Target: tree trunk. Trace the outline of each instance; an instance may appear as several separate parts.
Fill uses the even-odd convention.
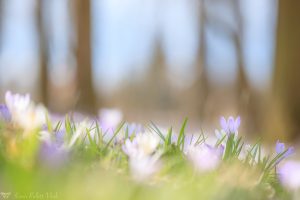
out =
[[[38,29],[39,39],[40,67],[40,94],[42,103],[46,106],[48,106],[48,92],[49,88],[48,81],[48,43],[47,36],[45,28],[45,22],[43,14],[43,10],[45,9],[43,2],[45,0],[37,0],[37,8],[36,6],[37,14],[37,23]]]
[[[92,79],[92,64],[91,60],[92,58],[91,51],[92,53],[91,40],[91,0],[77,0],[77,53],[76,51],[77,57],[77,87],[79,94],[77,105],[77,109],[80,111],[92,114],[94,114],[97,112],[96,107],[96,96],[94,92],[93,84]]]
[[[274,91],[275,99],[279,100],[282,107],[286,115],[285,117],[289,122],[288,126],[291,130],[286,130],[286,132],[290,132],[293,136],[300,136],[300,28],[299,24],[300,14],[300,1],[294,0],[279,0],[278,22],[277,37],[276,62],[274,77]]]
[[[201,0],[199,6],[199,43],[196,67],[197,74],[198,72],[198,77],[196,81],[196,87],[198,95],[197,108],[200,118],[203,118],[205,114],[205,107],[208,96],[209,90],[209,86],[207,73],[206,58],[207,47],[206,42],[206,20],[207,20],[205,4],[206,0]]]
[[[155,46],[154,53],[153,62],[148,76],[148,80],[147,84],[149,88],[148,92],[150,97],[153,101],[152,103],[155,108],[166,109],[172,107],[171,94],[171,93],[167,78],[167,67],[166,65],[164,52],[161,43],[159,39],[157,39],[156,44],[156,48]]]

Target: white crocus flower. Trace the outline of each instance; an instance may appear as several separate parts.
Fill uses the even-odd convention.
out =
[[[12,121],[25,130],[25,132],[29,132],[33,130],[42,126],[45,122],[46,110],[44,106],[40,105],[35,105],[33,101],[31,101],[29,94],[23,95],[17,94],[13,94],[10,91],[6,92],[5,97],[6,104],[9,110],[12,117]]]
[[[146,133],[142,134],[138,134],[135,139],[140,150],[141,151],[146,155],[152,154],[156,149],[159,143],[159,139],[157,137],[150,133]]]
[[[143,133],[141,134],[137,134],[135,138],[132,141],[129,139],[126,140],[123,146],[123,151],[129,156],[129,160],[130,170],[132,175],[135,180],[141,181],[146,179],[150,177],[159,170],[160,166],[159,158],[160,158],[161,153],[156,151],[159,144],[159,139],[154,135],[150,133]]]
[[[137,156],[141,157],[149,155],[153,153],[156,149],[159,144],[159,140],[157,137],[150,133],[143,133],[136,135],[136,136],[131,142],[130,139],[128,139],[126,140],[124,145],[123,146],[123,151],[130,157],[137,157]]]
[[[278,168],[278,173],[279,179],[283,185],[285,187],[291,190],[300,190],[300,162],[296,161],[288,161]]]
[[[198,146],[191,145],[188,150],[187,156],[198,171],[203,172],[210,171],[216,169],[219,165],[221,161],[222,157],[223,150],[222,147],[216,148],[210,146],[206,144],[202,144],[200,145],[196,145]]]
[[[138,181],[142,181],[148,179],[160,169],[161,165],[159,158],[160,158],[161,153],[158,152],[153,155],[146,156],[132,157],[129,159],[130,169],[131,173],[133,178]]]

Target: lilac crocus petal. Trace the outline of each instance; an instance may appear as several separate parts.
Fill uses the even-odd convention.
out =
[[[235,131],[235,121],[233,117],[229,117],[228,122],[228,126],[230,133],[235,133],[236,129]]]
[[[283,155],[276,161],[276,165],[277,165],[284,159],[292,155],[292,153],[293,155],[295,151],[294,147],[289,147]],[[283,143],[279,143],[281,142],[277,141],[276,146],[276,153],[279,154],[283,153],[285,150],[285,144]]]
[[[235,126],[234,127],[235,131],[237,131],[240,125],[241,121],[241,120],[240,116],[238,116],[235,121]]]
[[[226,119],[222,116],[220,119],[220,124],[222,129],[226,132],[228,132],[229,129],[228,126]]]
[[[64,149],[59,147],[59,145],[55,143],[43,142],[40,147],[39,154],[39,159],[41,163],[41,165],[45,166],[46,168],[55,169],[62,167],[66,162],[68,158],[68,152]]]
[[[286,157],[287,157],[295,153],[295,151],[294,147],[289,147],[287,151],[284,155]]]
[[[7,106],[3,104],[0,104],[0,120],[3,120],[7,122],[11,121],[11,115],[9,110]]]
[[[229,135],[232,134],[236,134],[238,133],[238,129],[240,125],[241,121],[240,117],[238,116],[235,120],[234,117],[230,116],[226,122],[226,119],[223,117],[220,118],[220,123],[222,130],[226,132],[228,136]]]
[[[58,145],[62,145],[64,143],[65,131],[64,130],[60,130],[56,132],[55,133],[55,141]]]
[[[282,153],[285,149],[285,144],[280,142],[279,143],[279,139],[276,143],[276,149],[275,147],[276,151],[277,155],[278,154]]]

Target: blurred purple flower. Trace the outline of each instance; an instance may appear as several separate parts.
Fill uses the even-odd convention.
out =
[[[103,132],[106,133],[111,137],[113,134],[114,130],[121,121],[122,121],[123,115],[121,111],[117,109],[101,109],[99,112],[99,121],[100,127],[101,127]]]
[[[281,141],[277,140],[275,150],[276,148],[276,153],[278,154],[282,153],[285,149],[285,144],[280,142]]]
[[[295,190],[300,189],[300,162],[293,161],[289,161],[285,163],[280,167],[278,169],[278,176],[280,181],[283,185],[284,186],[289,189],[293,189]]]
[[[223,116],[220,119],[220,123],[221,127],[228,135],[232,134],[236,134],[238,133],[238,129],[240,125],[241,121],[240,116],[239,116],[235,119],[231,116],[230,116],[227,121]]]
[[[65,130],[60,130],[56,132],[55,133],[55,143],[57,143],[59,145],[63,145],[64,144]]]
[[[57,169],[61,167],[67,162],[68,158],[68,152],[58,144],[54,142],[42,142],[40,147],[39,154],[39,159],[41,163],[41,165],[45,166],[47,168],[53,169]]]
[[[203,172],[210,171],[216,169],[219,165],[221,161],[224,149],[223,145],[218,148],[213,147],[207,144],[202,144],[200,145],[196,145],[198,146],[191,145],[187,153],[187,156],[191,161],[195,167],[198,171]]]
[[[7,122],[11,121],[11,114],[7,106],[3,104],[0,104],[0,120],[2,120]]]
[[[134,134],[144,133],[145,132],[144,128],[141,124],[131,123],[127,123],[124,127],[125,130],[123,131],[127,131],[128,129],[128,135],[129,137]]]
[[[220,157],[222,157],[224,152],[224,148],[225,149],[223,145],[221,145],[218,147],[214,147],[205,143],[206,147],[212,151],[216,151],[214,152]]]
[[[294,147],[290,147],[286,150],[285,145],[286,144],[282,143],[278,140],[276,143],[276,145],[275,149],[277,154],[280,154],[284,152],[285,151],[286,151],[280,159],[277,160],[276,164],[277,164],[283,160],[284,159],[293,154],[295,151]]]

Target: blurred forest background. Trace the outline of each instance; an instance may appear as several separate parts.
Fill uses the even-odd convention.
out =
[[[7,89],[17,92],[30,92],[34,99],[43,102],[53,113],[63,113],[74,109],[85,113],[96,114],[101,107],[116,107],[123,111],[126,119],[142,123],[151,120],[172,125],[186,116],[190,117],[192,125],[206,127],[217,124],[220,115],[242,115],[244,131],[255,135],[264,133],[264,137],[286,139],[300,136],[300,1],[292,0],[117,0],[0,0],[0,94],[1,102]]]

